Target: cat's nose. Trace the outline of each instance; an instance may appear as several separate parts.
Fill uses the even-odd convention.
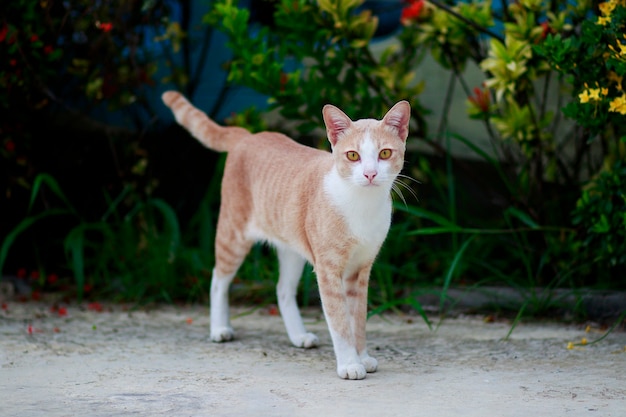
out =
[[[366,171],[365,170],[364,175],[368,180],[371,184],[372,183],[377,174],[377,171]]]

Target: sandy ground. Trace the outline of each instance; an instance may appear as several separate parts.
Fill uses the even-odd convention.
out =
[[[584,325],[521,323],[506,342],[502,340],[510,330],[510,322],[485,322],[481,316],[446,318],[436,330],[430,330],[420,317],[394,315],[373,318],[368,322],[369,352],[379,360],[379,371],[360,381],[347,381],[337,378],[330,337],[320,311],[313,309],[305,312],[306,322],[320,337],[321,347],[307,351],[290,346],[280,317],[271,310],[236,309],[233,322],[238,338],[231,343],[215,344],[208,341],[208,308],[199,306],[179,307],[167,306],[132,312],[120,305],[106,306],[100,313],[85,305],[52,311],[48,305],[33,303],[5,303],[0,313],[0,416],[9,416],[244,416],[498,416],[626,416],[626,332],[617,330],[599,343],[567,350],[567,342],[580,342],[583,337],[592,340],[602,334],[596,329],[586,334]]]

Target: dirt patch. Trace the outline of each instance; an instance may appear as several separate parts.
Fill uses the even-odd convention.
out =
[[[623,416],[626,409],[626,333],[618,330],[596,345],[567,349],[567,343],[599,337],[598,331],[585,332],[585,326],[550,323],[520,323],[507,341],[502,340],[510,330],[510,322],[486,323],[481,316],[470,316],[444,320],[436,330],[430,330],[420,317],[393,315],[372,318],[368,323],[369,352],[379,360],[379,371],[360,381],[345,381],[337,378],[331,340],[320,310],[311,309],[304,312],[306,325],[320,337],[321,347],[307,351],[290,346],[281,318],[269,310],[234,309],[237,340],[219,345],[208,341],[208,308],[199,306],[176,307],[168,306],[132,312],[120,306],[75,306],[59,311],[37,303],[8,303],[0,314],[0,347],[2,415],[11,416],[161,416],[381,416],[476,416],[581,415]]]

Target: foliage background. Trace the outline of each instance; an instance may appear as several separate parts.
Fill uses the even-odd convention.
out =
[[[23,0],[0,5],[0,119],[2,171],[0,272],[30,284],[36,291],[61,293],[71,297],[111,297],[120,299],[206,301],[212,261],[212,238],[219,200],[219,180],[223,157],[202,148],[164,114],[158,96],[166,88],[180,89],[220,122],[244,125],[255,131],[269,128],[282,130],[310,146],[326,147],[319,109],[330,100],[354,117],[380,116],[399,98],[412,103],[412,129],[405,173],[420,182],[404,181],[404,200],[397,198],[394,224],[373,273],[370,301],[374,311],[403,306],[420,309],[416,296],[434,292],[444,306],[448,287],[512,286],[527,295],[518,312],[543,314],[559,307],[559,298],[546,289],[568,289],[579,295],[587,288],[626,289],[626,209],[624,155],[626,101],[622,76],[626,73],[625,6],[623,1],[562,3],[554,1],[524,0],[515,3],[417,1],[389,2],[285,0],[245,2],[213,1],[206,10],[189,1],[57,2]],[[258,246],[241,270],[233,292],[245,302],[271,302],[276,269],[268,248]],[[484,126],[491,150],[477,146],[474,139],[450,128],[454,89],[464,92],[468,116]],[[246,86],[269,98],[269,114],[243,106],[227,118],[217,115],[237,86]],[[428,80],[421,75],[426,60],[435,62],[447,83],[441,110],[421,101]],[[224,69],[225,82],[210,94],[216,98],[210,106],[199,95],[211,63]],[[306,268],[301,299],[314,303],[315,287],[312,271]],[[468,160],[450,152],[453,143],[461,144],[473,154]],[[373,43],[383,37],[391,42],[383,51],[374,52]],[[468,76],[468,67],[477,68],[484,74],[480,83]],[[436,124],[426,122],[433,109],[439,117]],[[228,51],[216,53],[215,44]]]

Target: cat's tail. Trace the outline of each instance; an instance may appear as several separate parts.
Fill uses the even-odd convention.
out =
[[[238,138],[242,136],[251,134],[247,130],[239,127],[227,127],[221,126],[212,120],[203,112],[191,104],[183,95],[176,91],[167,91],[162,94],[162,100],[172,111],[175,117],[176,121],[186,129],[205,146],[213,150],[220,152],[227,152],[230,148],[230,144]]]

